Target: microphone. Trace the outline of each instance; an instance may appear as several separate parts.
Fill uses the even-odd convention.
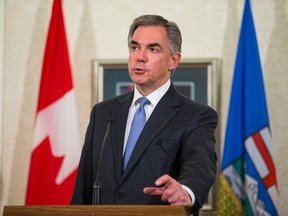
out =
[[[96,179],[95,183],[93,185],[93,190],[92,205],[100,205],[101,203],[101,194],[102,186],[100,182],[99,181],[99,177],[102,160],[104,146],[106,142],[108,135],[110,131],[110,128],[112,124],[112,119],[108,119],[107,122],[107,126],[105,135],[102,143],[100,152],[99,156],[98,167]]]

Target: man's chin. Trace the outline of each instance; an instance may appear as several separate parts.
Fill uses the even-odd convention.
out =
[[[143,86],[147,85],[147,78],[146,80],[144,76],[140,76],[138,75],[137,77],[137,75],[133,77],[132,80],[136,85]]]

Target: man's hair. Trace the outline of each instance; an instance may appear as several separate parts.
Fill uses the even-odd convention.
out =
[[[133,22],[130,27],[128,38],[128,45],[130,45],[133,35],[136,29],[141,26],[161,26],[165,28],[167,33],[169,50],[171,55],[175,54],[177,52],[181,52],[182,37],[181,34],[180,30],[176,23],[172,22],[170,22],[161,16],[157,15],[143,15],[139,17],[138,17],[133,20]]]

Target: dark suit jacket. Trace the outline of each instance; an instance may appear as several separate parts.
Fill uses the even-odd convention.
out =
[[[207,106],[191,100],[179,94],[172,84],[169,89],[156,106],[145,126],[141,134],[128,164],[124,172],[122,172],[122,156],[125,130],[128,113],[133,97],[133,92],[96,104],[91,113],[90,122],[88,126],[77,175],[74,192],[71,204],[91,204],[92,200],[92,187],[95,181],[96,177],[99,159],[99,154],[106,130],[107,122],[110,119],[114,120],[103,151],[103,155],[99,179],[102,185],[102,204],[163,204],[159,196],[151,196],[143,194],[143,188],[150,186],[155,186],[154,181],[164,174],[168,174],[192,190],[196,198],[196,202],[192,209],[196,214],[205,201],[216,176],[216,162],[217,158],[214,149],[215,138],[214,131],[217,125],[217,113],[211,108]]]

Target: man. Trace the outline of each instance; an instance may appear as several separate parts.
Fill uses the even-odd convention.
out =
[[[216,175],[216,155],[214,149],[215,140],[214,131],[217,125],[217,114],[212,108],[189,99],[178,93],[170,80],[171,75],[180,62],[181,56],[181,44],[182,40],[180,31],[176,24],[156,15],[144,15],[135,19],[130,28],[128,39],[129,55],[129,74],[131,79],[135,84],[134,91],[124,95],[96,104],[91,113],[90,122],[87,130],[72,200],[70,204],[92,204],[92,188],[98,172],[102,187],[101,204],[168,204],[178,206],[187,206],[193,214],[197,215],[207,197]],[[135,133],[133,123],[134,116],[139,106],[142,106],[146,123],[134,147],[130,151],[130,135]],[[107,122],[113,122],[103,150],[100,170],[98,170],[100,152],[106,129]],[[146,106],[139,105],[139,99],[144,97],[147,102]],[[127,160],[128,150],[131,155]]]

